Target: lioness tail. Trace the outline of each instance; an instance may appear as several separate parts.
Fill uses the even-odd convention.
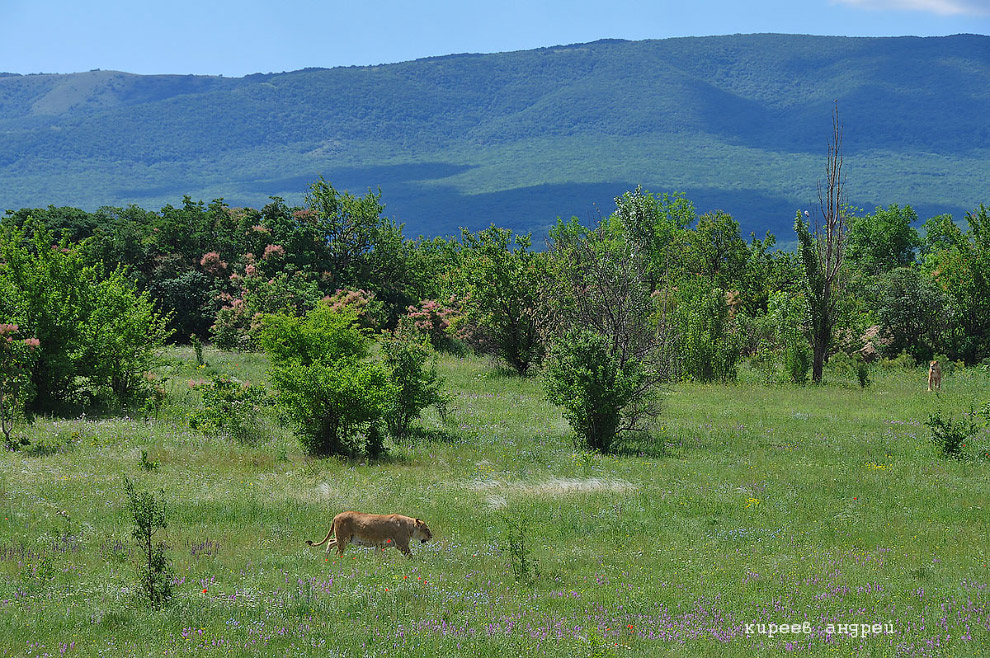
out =
[[[320,541],[315,543],[311,540],[306,540],[306,544],[309,546],[319,546],[327,542],[334,534],[334,528],[332,522],[330,529],[324,539]]]

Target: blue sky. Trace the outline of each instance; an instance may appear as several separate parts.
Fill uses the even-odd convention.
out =
[[[276,72],[302,68],[390,63],[437,55],[471,52],[492,53],[590,41],[604,38],[641,39],[761,32],[856,36],[931,36],[963,33],[990,34],[990,0],[593,0],[355,0],[350,2],[286,0],[277,1],[245,0],[0,0],[0,71],[20,73],[69,73],[99,68],[141,73],[184,73],[238,76],[256,72]]]

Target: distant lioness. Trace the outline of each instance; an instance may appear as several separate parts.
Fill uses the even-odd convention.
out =
[[[347,544],[352,542],[358,545],[368,545],[384,548],[393,544],[408,557],[412,555],[409,546],[410,540],[419,540],[424,543],[432,538],[432,532],[422,520],[398,514],[382,515],[345,511],[335,516],[328,533],[322,541],[316,543],[306,539],[306,545],[317,546],[327,542],[327,554],[335,545],[339,556],[343,556]]]
[[[942,373],[940,365],[937,360],[931,360],[928,375],[928,391],[930,392],[937,389],[941,389]]]

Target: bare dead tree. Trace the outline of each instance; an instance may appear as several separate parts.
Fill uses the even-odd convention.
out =
[[[832,115],[832,135],[829,142],[825,181],[818,181],[818,190],[821,219],[815,222],[813,234],[799,213],[795,221],[795,230],[798,236],[801,256],[808,282],[808,300],[811,319],[812,377],[814,382],[819,383],[822,378],[824,363],[830,347],[837,314],[837,304],[841,286],[841,270],[847,239],[847,229],[842,148],[842,126],[839,120],[836,102]]]

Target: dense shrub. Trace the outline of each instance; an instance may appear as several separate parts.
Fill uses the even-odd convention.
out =
[[[189,418],[190,427],[212,435],[232,438],[243,443],[251,442],[257,435],[258,418],[262,404],[268,399],[264,388],[237,381],[229,377],[216,375],[208,382],[192,385],[202,396],[202,407]]]
[[[631,360],[622,363],[612,351],[607,337],[589,330],[572,329],[553,342],[545,367],[545,388],[549,401],[563,408],[563,414],[576,433],[583,448],[604,453],[609,452],[623,424],[623,412],[631,403],[636,402],[643,380],[643,369],[639,361]]]
[[[737,364],[740,353],[740,339],[733,322],[730,318],[725,291],[700,278],[695,281],[685,281],[679,285],[676,307],[673,314],[677,347],[676,352],[679,356],[679,373],[681,377],[703,382],[714,381],[733,381],[737,375]]]
[[[444,415],[446,408],[446,399],[443,393],[444,380],[436,370],[436,354],[425,335],[415,332],[400,332],[394,338],[385,340],[382,344],[383,363],[395,388],[385,414],[385,420],[391,435],[402,439],[408,432],[412,422],[418,418],[424,409],[434,406]]]
[[[120,268],[104,275],[100,265],[87,263],[82,249],[65,241],[54,243],[51,233],[42,225],[32,223],[33,235],[28,242],[20,229],[7,229],[0,239],[0,316],[17,324],[24,331],[40,340],[41,348],[30,375],[36,392],[35,407],[51,410],[67,402],[85,402],[106,395],[128,403],[142,393],[143,372],[152,367],[158,350],[169,335],[166,318],[156,311],[148,293],[138,293]]]
[[[513,235],[511,231],[493,226],[478,233],[462,232],[464,245],[459,284],[470,320],[483,328],[490,339],[491,350],[517,373],[523,374],[542,359],[546,347],[538,325],[541,305],[540,291],[547,274],[546,261],[542,254],[531,251],[531,239],[529,235]]]
[[[358,325],[357,318],[351,313],[335,313],[326,303],[321,302],[303,318],[281,314],[265,316],[260,342],[271,360],[270,375],[281,406],[297,426],[300,440],[307,453],[316,456],[344,455],[351,456],[363,452],[374,457],[382,451],[380,423],[396,393],[383,364],[369,361],[372,340]],[[360,442],[361,436],[365,439],[363,448]]]
[[[13,450],[21,446],[23,441],[14,441],[11,436],[14,422],[34,393],[30,376],[31,368],[37,357],[37,349],[41,343],[35,338],[14,339],[13,335],[19,332],[19,326],[11,324],[0,324],[0,428],[4,436],[6,449]]]

